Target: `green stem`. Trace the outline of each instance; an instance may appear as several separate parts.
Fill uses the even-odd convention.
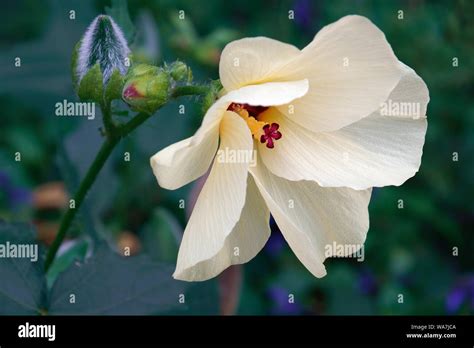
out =
[[[209,86],[207,86],[188,85],[190,86],[184,86],[176,87],[172,93],[171,95],[173,99],[181,96],[192,95],[202,95],[206,94],[209,90]]]
[[[48,251],[45,263],[46,272],[49,269],[61,244],[64,239],[69,228],[76,214],[77,210],[79,210],[87,193],[94,182],[105,163],[115,146],[118,142],[119,138],[113,138],[111,139],[106,139],[95,158],[86,175],[82,181],[74,197],[74,208],[69,208],[63,217],[56,237]]]
[[[45,262],[45,269],[47,272],[55,258],[56,254],[66,235],[68,230],[83,202],[87,194],[114,148],[119,143],[120,139],[128,135],[140,125],[153,115],[152,114],[140,113],[126,123],[121,126],[114,126],[110,112],[110,106],[102,109],[103,113],[104,125],[106,129],[106,138],[80,185],[74,197],[74,208],[69,208],[66,213],[62,218],[58,232],[55,239],[48,251]],[[171,94],[171,98],[176,98],[187,95],[203,95],[209,91],[209,87],[205,86],[181,86],[174,89]]]
[[[112,117],[111,108],[110,103],[108,103],[104,102],[101,106],[102,118],[103,116],[103,122],[105,130],[105,134],[108,136],[113,134],[114,132],[115,126]]]

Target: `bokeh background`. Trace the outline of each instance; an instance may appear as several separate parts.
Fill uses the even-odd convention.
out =
[[[402,186],[375,189],[370,205],[371,224],[365,247],[365,262],[358,262],[354,259],[331,259],[326,262],[329,275],[317,280],[295,258],[273,221],[271,239],[262,252],[251,262],[241,267],[234,267],[215,280],[186,286],[187,309],[149,305],[140,307],[140,300],[111,312],[101,311],[91,303],[89,308],[76,307],[72,313],[205,314],[314,314],[318,315],[377,314],[474,314],[474,218],[473,199],[474,110],[472,101],[474,76],[474,3],[470,1],[318,1],[314,0],[132,1],[128,1],[131,23],[123,11],[112,12],[122,24],[136,27],[132,47],[137,59],[159,64],[180,59],[191,65],[196,82],[218,78],[219,53],[228,41],[247,36],[268,36],[303,48],[322,27],[348,14],[360,14],[369,18],[384,32],[398,58],[416,70],[428,85],[431,100],[428,106],[428,129],[421,168],[418,174]],[[59,118],[54,115],[54,104],[65,99],[76,101],[70,74],[70,58],[73,47],[94,17],[111,5],[109,1],[52,1],[18,0],[2,2],[0,18],[0,219],[8,223],[21,221],[34,227],[32,234],[47,247],[55,235],[61,214],[100,145],[100,115],[95,120]],[[71,231],[70,237],[47,279],[46,289],[60,292],[54,284],[57,279],[68,282],[63,271],[74,266],[74,262],[96,252],[99,239],[119,251],[128,246],[133,254],[145,255],[155,261],[172,267],[176,259],[178,243],[198,188],[195,183],[176,191],[159,189],[149,167],[149,157],[162,148],[193,134],[200,122],[201,108],[196,99],[183,100],[187,113],[179,115],[177,102],[166,106],[120,144],[99,177]],[[92,287],[120,293],[132,271],[124,266],[115,271],[118,281],[105,276],[91,281],[84,293],[95,299]],[[165,296],[174,287],[150,287],[151,298]],[[0,299],[4,314],[23,313],[21,309],[6,310]],[[124,151],[131,153],[130,163],[123,160]],[[21,162],[13,161],[16,151],[22,154]],[[21,67],[14,67],[15,57],[21,57]],[[9,280],[5,272],[0,274],[1,283]],[[287,302],[289,294],[294,295],[295,304]],[[179,20],[179,10],[184,11],[185,20]],[[294,11],[294,19],[289,19],[289,11]],[[403,303],[399,303],[399,294],[403,294]]]

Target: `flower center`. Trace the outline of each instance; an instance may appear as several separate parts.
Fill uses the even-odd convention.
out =
[[[268,109],[268,107],[260,106],[254,106],[246,104],[242,104],[232,103],[227,110],[232,111],[236,113],[243,118],[246,122],[249,128],[254,139],[258,140],[262,143],[266,143],[266,147],[271,149],[274,148],[274,142],[282,137],[281,131],[278,131],[279,127],[279,123],[272,123],[270,124],[259,120],[259,115]]]

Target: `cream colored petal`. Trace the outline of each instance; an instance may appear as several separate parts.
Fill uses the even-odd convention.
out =
[[[249,162],[244,160],[231,162],[222,160],[220,156],[216,156],[210,173],[196,203],[184,233],[179,252],[175,274],[175,278],[190,280],[204,280],[225,265],[213,265],[211,270],[206,267],[195,267],[200,263],[213,258],[222,250],[226,240],[238,222],[245,203]],[[224,151],[229,154],[246,153],[253,151],[253,141],[249,130],[246,124],[239,116],[232,112],[225,112],[220,125],[221,138],[219,151]]]
[[[204,118],[201,126],[193,136],[171,145],[163,149],[150,158],[150,163],[154,173],[160,186],[167,189],[176,189],[196,179],[206,173],[213,159],[217,149],[219,137],[219,127],[221,119],[229,104],[227,100],[221,98],[208,110]]]
[[[371,189],[359,191],[346,188],[324,188],[311,181],[300,181],[296,182],[285,180],[274,175],[260,163],[255,167],[250,169],[257,185],[283,235],[298,258],[314,276],[319,277],[326,275],[325,267],[323,263],[326,257],[333,256],[337,250],[333,249],[333,245],[341,245],[346,252],[352,246],[352,251],[356,252],[361,247],[365,240],[369,225],[368,206],[370,199]],[[344,256],[350,256],[345,252]]]
[[[271,116],[272,121],[280,124],[280,130],[283,135],[275,144],[275,149],[268,149],[262,144],[258,145],[264,163],[274,174],[290,180],[314,180],[322,186],[333,187],[349,187],[357,189],[390,185],[400,185],[417,172],[420,165],[427,124],[424,114],[429,99],[426,84],[410,69],[406,69],[406,74],[389,98],[391,105],[411,105],[411,112],[409,107],[405,107],[406,112],[402,115],[382,116],[379,111],[357,122],[338,131],[325,133],[314,133],[296,124],[283,115],[275,113]]]
[[[233,91],[225,95],[213,104],[206,114],[200,127],[195,135],[165,148],[153,156],[150,161],[155,175],[161,187],[169,189],[176,189],[200,177],[207,171],[216,152],[218,141],[219,125],[226,110],[231,102],[265,106],[285,104],[303,96],[308,90],[308,80],[279,82],[248,86]]]
[[[298,55],[300,51],[294,46],[264,37],[256,37],[254,38],[246,38],[229,43],[222,52],[219,67],[219,73],[221,82],[226,91],[231,91],[246,85],[256,84],[275,80],[276,73],[292,59]]]
[[[232,103],[247,104],[257,106],[273,106],[286,104],[304,96],[308,91],[309,87],[308,80],[304,79],[302,80],[283,82],[272,82],[255,85],[246,86],[230,92],[221,98]]]
[[[310,89],[305,97],[295,101],[289,105],[280,107],[280,111],[289,116],[293,121],[306,128],[315,132],[334,131],[351,124],[369,115],[376,110],[387,98],[400,79],[402,74],[398,67],[398,61],[384,35],[371,21],[364,17],[352,15],[344,17],[336,22],[323,28],[309,45],[303,49],[302,54],[285,67],[286,79],[297,80],[305,78],[309,79]]]
[[[245,263],[253,259],[266,243],[270,235],[269,219],[270,215],[269,211],[254,182],[253,178],[249,174],[247,182],[247,186],[246,201],[239,220],[231,232],[226,238],[220,250],[210,258],[203,260],[191,267],[176,272],[173,276],[177,279],[189,281],[202,281],[214,277],[231,265]],[[195,248],[206,247],[206,241],[202,239],[199,244],[195,245]]]

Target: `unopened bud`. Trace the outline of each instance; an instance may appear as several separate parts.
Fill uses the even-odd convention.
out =
[[[170,75],[160,68],[154,66],[143,64],[141,64],[134,67],[128,73],[122,93],[122,97],[125,102],[130,105],[133,110],[152,114],[162,105],[167,101],[170,84]]]
[[[110,16],[104,15],[98,15],[88,27],[81,40],[78,49],[74,68],[77,78],[79,84],[84,76],[98,63],[102,76],[102,81],[105,86],[116,69],[122,75],[126,75],[128,68],[130,51],[127,42],[121,29]]]
[[[191,71],[186,64],[180,61],[175,61],[168,67],[168,71],[169,71],[172,78],[176,81],[185,81],[190,82],[191,79],[192,81],[192,75]]]

